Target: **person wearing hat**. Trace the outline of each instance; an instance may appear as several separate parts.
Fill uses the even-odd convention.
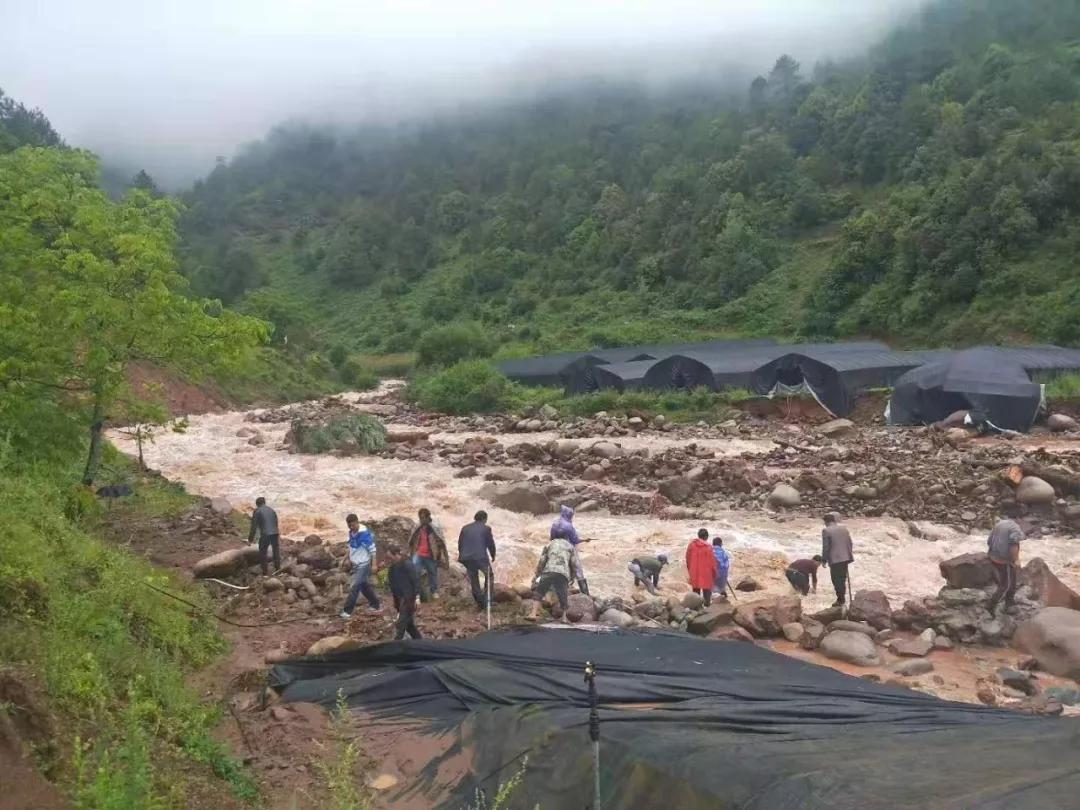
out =
[[[628,569],[634,577],[634,586],[643,585],[649,593],[655,595],[659,584],[659,578],[663,567],[669,562],[666,554],[661,553],[654,556],[640,556],[633,559],[628,565]]]

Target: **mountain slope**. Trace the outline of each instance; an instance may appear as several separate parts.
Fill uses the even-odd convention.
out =
[[[408,350],[434,324],[475,321],[510,353],[737,332],[827,337],[866,334],[908,343],[1018,338],[1080,340],[1080,282],[1070,260],[1080,239],[1080,7],[1068,0],[1036,0],[1019,11],[1007,0],[953,0],[939,3],[855,62],[820,66],[808,77],[786,56],[736,98],[725,85],[685,87],[657,98],[636,87],[589,85],[570,95],[410,127],[337,133],[302,127],[281,128],[199,183],[187,197],[185,267],[199,290],[276,322],[279,338],[329,350]]]

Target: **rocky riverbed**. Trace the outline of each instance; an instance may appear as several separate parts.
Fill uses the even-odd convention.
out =
[[[855,587],[884,591],[896,602],[933,595],[940,586],[938,563],[957,554],[984,549],[986,529],[998,513],[1018,514],[1030,530],[1024,556],[1041,556],[1066,583],[1080,588],[1080,547],[1072,532],[1075,493],[1055,492],[1038,504],[1020,504],[1011,475],[1030,462],[1067,474],[1080,442],[1055,436],[1053,450],[997,439],[978,439],[949,432],[836,423],[815,425],[743,416],[717,426],[676,426],[653,419],[601,415],[591,418],[525,420],[515,417],[451,417],[422,414],[401,402],[390,385],[378,391],[269,411],[232,412],[191,417],[184,433],[162,433],[145,451],[149,465],[201,495],[227,498],[236,508],[249,509],[256,495],[263,495],[279,510],[285,535],[298,540],[313,532],[332,540],[344,537],[344,517],[349,511],[373,519],[431,508],[452,538],[478,507],[488,510],[499,544],[499,577],[510,583],[527,582],[558,504],[577,505],[579,533],[591,539],[582,554],[592,588],[616,596],[631,591],[626,562],[638,553],[672,552],[675,563],[665,576],[664,587],[680,594],[686,587],[681,551],[700,525],[722,533],[734,558],[734,578],[751,577],[767,588],[786,588],[782,573],[787,561],[818,550],[821,511],[836,510],[844,516],[856,539]],[[387,423],[392,441],[379,455],[302,455],[286,443],[291,420],[356,409],[372,413]],[[807,607],[819,610],[832,600],[824,587]],[[131,440],[117,433],[111,437],[123,450],[134,452]]]

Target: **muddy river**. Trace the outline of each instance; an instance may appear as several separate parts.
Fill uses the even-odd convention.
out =
[[[374,519],[396,514],[413,516],[421,505],[430,508],[454,545],[458,529],[481,507],[489,513],[498,546],[497,577],[510,583],[527,582],[553,518],[525,516],[493,507],[477,496],[483,479],[456,479],[452,468],[446,464],[364,457],[345,458],[292,454],[279,447],[289,425],[245,423],[245,411],[192,416],[184,433],[164,432],[144,449],[148,465],[197,494],[228,499],[236,508],[251,511],[255,497],[264,495],[281,517],[283,535],[298,539],[312,532],[332,540],[345,538],[344,517],[350,512]],[[670,521],[642,515],[612,515],[602,511],[579,515],[575,521],[580,534],[594,540],[582,548],[582,557],[594,595],[627,594],[633,587],[625,566],[636,554],[668,551],[675,563],[666,573],[661,588],[677,593],[686,589],[682,551],[701,525],[724,534],[733,557],[732,582],[749,575],[770,591],[788,588],[781,575],[788,560],[819,552],[820,523],[816,516],[762,512],[717,511],[701,521]],[[856,545],[852,581],[855,589],[874,588],[886,591],[897,608],[903,599],[935,593],[941,585],[937,562],[958,553],[985,549],[984,535],[966,535],[941,527],[938,541],[912,538],[900,519],[876,518],[848,520]],[[1024,542],[1024,557],[1042,556],[1069,585],[1080,588],[1080,541],[1047,536]],[[718,437],[704,443],[720,455],[769,450],[772,442]],[[659,434],[618,440],[625,444],[659,450],[679,441]],[[833,602],[826,575],[816,596],[811,596],[806,607],[813,610]],[[265,444],[253,446],[237,432],[254,426],[265,438]],[[115,433],[110,438],[124,452],[135,454],[134,441]],[[462,441],[468,434],[434,434],[433,441]],[[504,443],[524,440],[520,435],[496,435]],[[528,441],[544,440],[534,433]]]

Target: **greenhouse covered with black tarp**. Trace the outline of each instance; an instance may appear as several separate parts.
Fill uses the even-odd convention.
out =
[[[1010,350],[1000,350],[994,347],[982,347],[953,353],[944,359],[928,363],[906,373],[896,382],[889,405],[889,423],[896,425],[921,425],[940,421],[956,411],[969,411],[975,423],[988,422],[999,428],[1023,432],[1029,430],[1037,415],[1041,399],[1041,387],[1031,381],[1029,374]]]
[[[565,388],[567,393],[573,395],[585,394],[607,389],[618,391],[635,390],[641,386],[645,373],[658,361],[654,360],[642,360],[622,363],[613,363],[605,365],[594,365],[575,367],[565,375]]]
[[[571,378],[587,367],[640,361],[649,359],[658,360],[678,352],[734,352],[775,345],[775,341],[768,338],[755,339],[646,345],[564,353],[549,356],[503,361],[497,364],[498,370],[510,379],[525,385],[580,387],[582,382],[571,383]],[[586,387],[584,391],[597,390]]]
[[[586,661],[594,662],[599,703],[600,796],[603,806],[623,810],[746,808],[815,808],[838,810],[913,808],[1073,808],[1080,793],[1080,720],[1036,716],[944,700],[913,690],[876,683],[800,661],[748,643],[715,641],[663,631],[621,631],[610,628],[554,629],[532,627],[498,630],[467,639],[392,642],[276,665],[269,681],[285,700],[333,705],[340,695],[372,724],[411,729],[440,742],[431,758],[417,761],[417,776],[384,794],[388,801],[455,810],[474,801],[478,787],[489,797],[527,763],[509,806],[558,810],[593,807],[593,750],[589,735],[589,698],[583,675]]]

